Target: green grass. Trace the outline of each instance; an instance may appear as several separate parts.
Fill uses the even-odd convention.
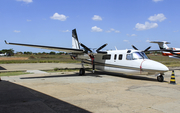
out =
[[[74,60],[71,59],[69,55],[14,55],[16,56],[11,56],[16,58],[20,57],[29,58],[26,60],[0,60],[0,64],[5,64],[20,63],[80,63],[80,61]]]
[[[23,72],[17,71],[19,72],[4,72],[0,73],[0,76],[13,76],[26,74],[31,74],[27,72]]]
[[[160,55],[146,55],[151,59],[157,61],[167,66],[168,67],[180,67],[180,59],[169,58],[168,56],[163,56],[159,54]]]

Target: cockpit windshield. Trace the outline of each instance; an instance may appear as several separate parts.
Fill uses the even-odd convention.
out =
[[[133,53],[132,54],[132,60],[143,59],[148,59],[148,58],[144,52],[135,52]]]

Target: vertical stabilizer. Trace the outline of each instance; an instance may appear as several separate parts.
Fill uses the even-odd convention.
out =
[[[72,48],[76,49],[80,49],[79,44],[77,33],[75,28],[74,30],[73,28],[72,33]]]
[[[149,43],[157,43],[158,44],[160,49],[168,49],[169,47],[165,44],[170,44],[170,42],[164,41],[152,41]]]

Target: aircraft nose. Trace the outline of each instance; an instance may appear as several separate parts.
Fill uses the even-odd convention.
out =
[[[162,73],[160,72],[166,72],[170,70],[163,64],[152,60],[146,60],[142,62],[142,66],[141,66],[144,71],[146,70],[147,71],[151,71],[158,72]]]

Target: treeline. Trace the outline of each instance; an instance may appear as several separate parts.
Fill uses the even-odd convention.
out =
[[[2,49],[1,51],[0,49],[0,54],[6,54],[8,56],[13,56],[14,54],[14,50],[12,49]]]
[[[17,52],[14,54],[18,54],[31,55],[62,55],[63,54],[64,55],[68,53],[61,52],[57,53],[53,51],[49,52],[50,53],[46,52],[41,52],[35,53],[28,51],[24,51],[26,52]]]
[[[34,54],[35,55],[63,55],[61,54],[65,55],[68,53],[61,52],[57,53],[53,51],[49,52],[50,53],[46,52],[41,52],[35,53],[28,51],[22,52],[18,52],[14,53],[14,50],[12,49],[2,49],[1,51],[0,49],[0,54],[5,54],[5,53],[9,56],[13,56],[14,54],[19,54],[30,55]]]

